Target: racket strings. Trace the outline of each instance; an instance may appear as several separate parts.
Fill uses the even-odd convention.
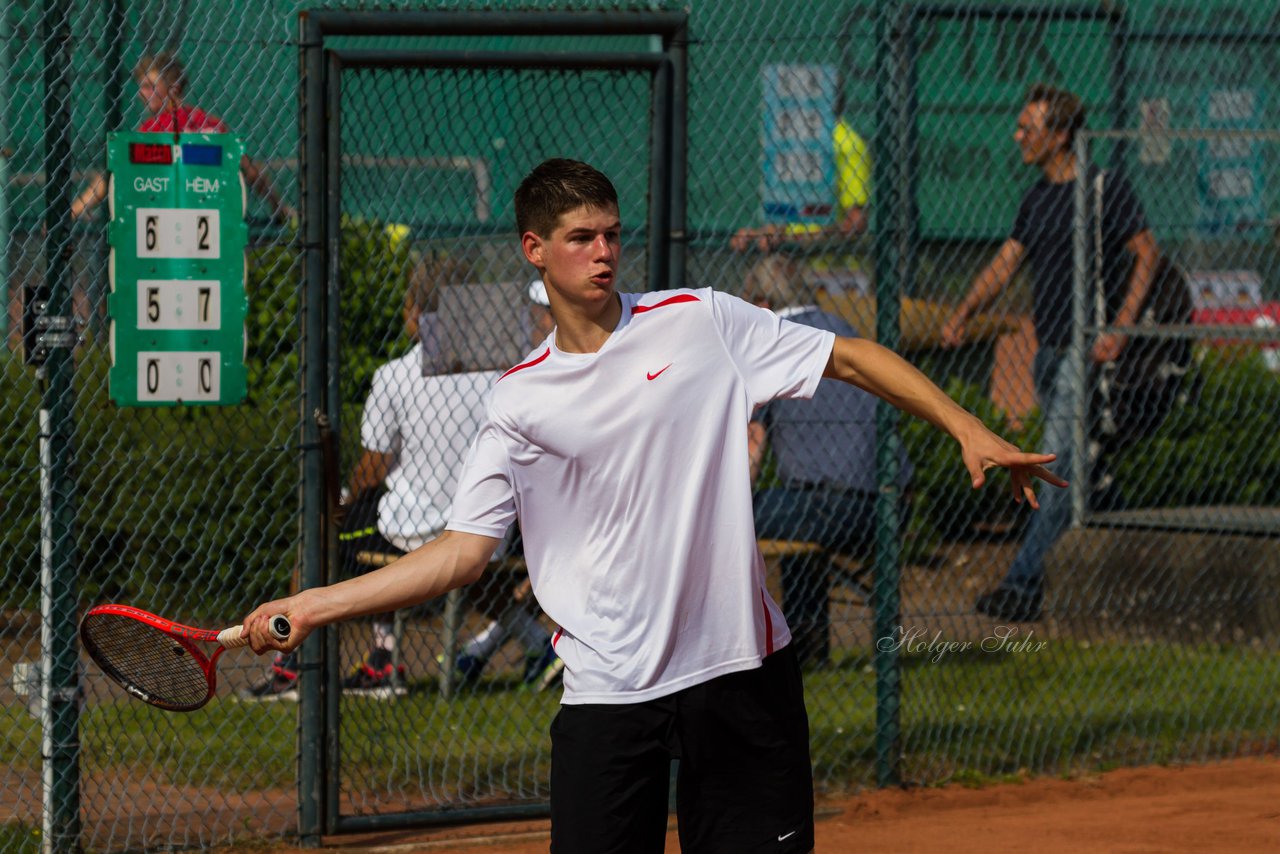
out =
[[[201,705],[209,694],[210,684],[206,671],[207,659],[197,650],[192,649],[160,630],[130,617],[101,613],[87,618],[81,632],[86,649],[101,668],[131,691],[158,705],[174,708],[195,707]]]

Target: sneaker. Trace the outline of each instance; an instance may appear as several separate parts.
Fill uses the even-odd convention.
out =
[[[236,695],[241,701],[255,702],[298,701],[296,660],[290,655],[276,658],[273,662],[270,676],[262,682],[249,688],[240,690]]]
[[[397,669],[393,664],[390,651],[379,648],[368,652],[364,659],[342,683],[342,689],[345,694],[369,697],[376,699],[391,699],[408,694],[407,688],[403,684],[403,667]]]
[[[550,640],[549,639],[541,650],[533,650],[526,652],[522,677],[524,684],[536,686],[540,683],[543,677],[554,665],[559,659]]]
[[[978,612],[1000,620],[1012,622],[1038,622],[1042,615],[1042,597],[1037,594],[1025,593],[1008,587],[999,587],[979,597],[974,606]]]

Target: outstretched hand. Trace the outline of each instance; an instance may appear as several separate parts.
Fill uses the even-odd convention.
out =
[[[1011,487],[1015,501],[1021,503],[1025,498],[1034,509],[1039,509],[1034,487],[1034,479],[1039,479],[1058,488],[1069,486],[1067,481],[1045,468],[1045,464],[1053,462],[1057,455],[1024,452],[985,428],[981,429],[972,439],[962,440],[962,459],[970,474],[974,489],[984,486],[987,470],[996,467],[1009,468],[1011,479]]]

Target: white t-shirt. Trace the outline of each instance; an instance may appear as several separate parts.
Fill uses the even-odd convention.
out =
[[[618,326],[596,354],[559,352],[552,337],[495,384],[488,417],[462,473],[449,529],[500,538],[518,514],[530,576],[539,605],[560,626],[555,647],[566,664],[564,703],[631,703],[657,698],[730,672],[752,669],[791,638],[780,611],[766,591],[764,568],[754,534],[746,427],[753,408],[777,397],[812,397],[832,350],[832,333],[784,321],[737,298],[705,289],[621,295],[622,311]]]
[[[362,418],[361,446],[371,451],[394,454],[395,460],[385,480],[387,491],[378,502],[378,529],[395,547],[409,551],[432,539],[445,528],[460,465],[485,418],[488,394],[500,371],[422,376],[422,344],[418,344],[407,354],[376,369]]]

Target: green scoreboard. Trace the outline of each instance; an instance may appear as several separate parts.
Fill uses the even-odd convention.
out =
[[[230,134],[173,134],[129,132],[108,135],[108,167],[111,173],[109,242],[111,247],[109,312],[111,319],[112,365],[109,376],[110,397],[120,406],[227,405],[242,403],[246,396],[245,345],[247,225],[244,218],[245,192],[239,169],[244,145]]]

